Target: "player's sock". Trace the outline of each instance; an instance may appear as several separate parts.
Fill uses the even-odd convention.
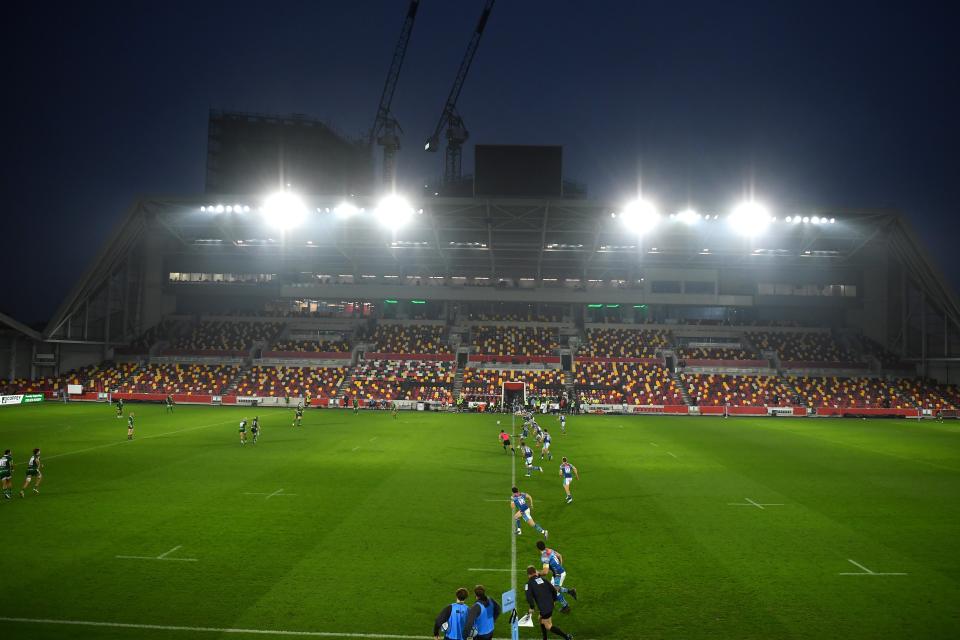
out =
[[[546,627],[541,623],[540,628],[541,626],[542,636],[543,640],[547,640],[548,634]]]
[[[543,533],[544,529],[538,524],[534,524],[535,528],[539,533]]]
[[[569,606],[563,594],[564,593],[558,593],[557,597],[557,601],[561,606],[561,608],[568,608]]]
[[[554,625],[551,630],[553,633],[562,637],[567,638],[567,634],[555,625]]]

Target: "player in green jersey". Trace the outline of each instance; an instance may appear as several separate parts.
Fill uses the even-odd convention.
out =
[[[42,479],[42,475],[41,471],[42,465],[40,459],[40,449],[35,447],[33,454],[29,460],[24,483],[20,492],[21,498],[25,497],[25,490],[35,478],[35,483],[33,487],[33,491],[39,494],[39,489]]]
[[[12,499],[12,476],[14,468],[13,460],[11,450],[8,448],[0,458],[0,488],[5,499]]]

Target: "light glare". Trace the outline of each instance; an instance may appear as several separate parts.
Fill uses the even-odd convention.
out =
[[[351,217],[359,212],[359,210],[356,206],[349,202],[342,202],[333,209],[334,214],[338,217],[344,219]]]
[[[771,217],[766,207],[757,202],[750,200],[737,205],[727,219],[734,231],[743,235],[750,236],[760,235],[764,232],[771,221]]]
[[[264,202],[263,211],[264,220],[268,224],[281,230],[291,229],[302,224],[306,217],[306,208],[302,200],[295,194],[288,192],[278,192],[268,197]]]
[[[396,229],[401,227],[410,221],[414,214],[413,208],[405,198],[395,194],[391,194],[383,198],[379,203],[375,211],[375,215],[379,223],[385,227],[392,229]]]
[[[626,226],[637,233],[642,235],[651,231],[656,227],[660,220],[660,215],[653,204],[646,200],[638,199],[628,204],[621,213],[620,216]]]
[[[684,224],[689,226],[697,223],[701,217],[695,210],[688,208],[676,214],[677,219],[681,221]]]

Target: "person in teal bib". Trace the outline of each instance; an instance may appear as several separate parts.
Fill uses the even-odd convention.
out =
[[[10,449],[6,449],[4,453],[0,458],[0,490],[1,488],[5,499],[11,499],[12,489],[12,479],[14,467],[12,454]]]
[[[492,640],[495,622],[501,612],[501,607],[497,601],[487,596],[483,585],[477,585],[474,590],[476,601],[469,611],[466,623],[466,628],[475,630],[474,640]]]
[[[446,606],[436,618],[433,631],[433,635],[436,640],[443,638],[447,640],[465,640],[469,629],[466,624],[469,609],[465,602],[468,592],[466,588],[461,587],[456,592],[456,602]],[[445,634],[440,636],[441,631]]]

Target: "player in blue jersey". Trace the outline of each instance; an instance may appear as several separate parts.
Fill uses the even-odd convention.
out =
[[[534,451],[521,439],[520,446],[520,451],[524,460],[524,464],[526,469],[526,476],[529,477],[532,475],[532,471],[536,470],[542,472],[543,472],[543,468],[539,466],[534,466],[533,462],[534,460]]]
[[[548,531],[535,522],[530,512],[533,502],[532,498],[529,494],[521,492],[517,487],[512,487],[511,506],[516,527],[516,534],[521,536],[521,520],[525,520],[529,526],[533,527],[546,538],[548,537]]]
[[[433,635],[436,640],[443,638],[450,640],[464,640],[469,630],[466,625],[469,609],[465,602],[468,595],[467,589],[461,587],[456,592],[456,602],[446,606],[436,618],[433,630]],[[443,630],[444,636],[440,635]]]
[[[563,487],[566,494],[566,501],[568,504],[572,502],[573,498],[571,493],[570,486],[574,478],[579,479],[578,471],[576,467],[570,463],[566,457],[562,457],[559,474],[563,479]]]
[[[564,435],[566,434],[566,416],[563,414],[559,415],[561,433]]]
[[[542,438],[543,438],[540,459],[543,460],[546,454],[548,460],[552,460],[552,454],[550,451],[551,441],[551,437],[548,431],[544,428]]]
[[[563,565],[563,557],[556,551],[546,546],[543,541],[538,541],[535,546],[541,551],[540,558],[542,567],[538,574],[545,577],[552,574],[552,581],[558,593],[557,600],[560,604],[562,613],[569,613],[570,609],[568,604],[564,596],[565,593],[569,593],[574,599],[577,599],[577,593],[575,588],[568,588],[563,586],[566,576],[566,571]]]
[[[540,442],[543,437],[543,430],[535,420],[533,419],[532,424],[534,436],[536,441]]]

